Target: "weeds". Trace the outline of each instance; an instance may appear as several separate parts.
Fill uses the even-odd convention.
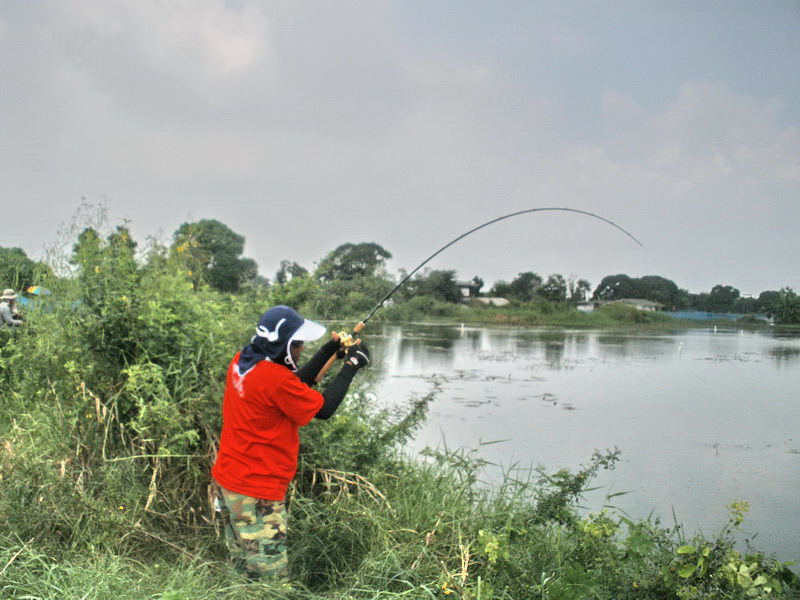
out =
[[[436,389],[391,411],[376,409],[369,378],[360,379],[334,420],[305,427],[299,472],[289,494],[292,585],[245,583],[230,571],[206,495],[216,445],[225,367],[263,306],[295,296],[313,305],[312,289],[294,279],[263,297],[221,295],[193,280],[180,254],[170,255],[156,247],[140,258],[121,228],[104,237],[93,230],[82,233],[69,260],[72,277],[43,282],[55,295],[29,316],[25,330],[1,338],[0,365],[0,596],[7,598],[87,599],[338,598],[585,599],[790,598],[800,586],[787,567],[754,551],[736,552],[730,536],[744,517],[744,504],[732,509],[732,520],[717,537],[687,540],[651,521],[633,521],[609,511],[582,517],[577,505],[597,471],[614,467],[617,451],[598,452],[578,471],[540,472],[524,480],[511,477],[494,489],[479,483],[484,462],[472,451],[439,449],[414,458],[401,453],[402,445],[423,421]],[[504,314],[506,319],[555,319],[566,313],[552,305],[543,313],[514,309]],[[461,307],[446,306],[440,316],[462,318]],[[352,297],[352,306],[361,308],[364,298]]]

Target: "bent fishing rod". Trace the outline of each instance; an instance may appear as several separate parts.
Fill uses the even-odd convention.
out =
[[[481,224],[460,235],[437,250],[411,271],[388,293],[380,301],[369,313],[369,314],[354,327],[351,335],[344,332],[339,333],[342,343],[347,346],[355,343],[355,336],[362,331],[369,319],[404,285],[408,282],[411,277],[438,255],[451,246],[475,232],[503,220],[530,213],[549,211],[557,211],[581,214],[600,220],[618,229],[640,246],[645,247],[635,236],[614,222],[594,213],[577,209],[565,207],[547,207],[522,210],[501,216]],[[330,367],[336,356],[335,354],[323,368],[317,377],[317,382],[321,379]]]

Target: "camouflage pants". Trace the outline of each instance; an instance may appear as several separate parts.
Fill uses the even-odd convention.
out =
[[[288,561],[286,547],[287,528],[285,502],[259,499],[232,492],[212,481],[212,492],[216,511],[224,529],[225,538],[231,561],[237,569],[253,579],[264,577],[274,577],[279,578],[288,576]]]

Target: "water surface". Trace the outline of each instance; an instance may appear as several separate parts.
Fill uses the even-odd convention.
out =
[[[768,330],[753,332],[731,328],[649,333],[555,328],[516,328],[421,325],[386,326],[368,336],[375,356],[383,363],[378,395],[382,402],[397,403],[429,390],[433,377],[441,381],[441,391],[430,407],[429,419],[409,447],[416,452],[424,447],[473,448],[498,467],[486,470],[487,481],[498,480],[503,469],[543,466],[549,471],[586,464],[594,450],[618,447],[623,453],[615,470],[601,475],[595,482],[602,487],[587,498],[587,509],[598,511],[609,493],[632,492],[611,501],[634,518],[652,514],[672,526],[674,513],[690,534],[698,529],[711,536],[723,527],[731,501],[747,500],[751,508],[742,528],[756,537],[755,546],[783,560],[800,559],[800,527],[798,514],[800,491],[800,337]]]

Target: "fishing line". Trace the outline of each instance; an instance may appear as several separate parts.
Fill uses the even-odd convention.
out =
[[[525,214],[537,212],[554,211],[567,212],[585,215],[602,221],[616,228],[629,237],[644,250],[659,272],[663,271],[658,263],[642,242],[637,239],[634,235],[614,222],[599,215],[583,210],[566,207],[546,207],[542,208],[535,208],[518,211],[501,216],[481,224],[471,229],[452,240],[437,250],[406,275],[389,293],[385,295],[361,322],[356,326],[354,333],[360,331],[371,317],[388,301],[395,292],[408,282],[410,278],[433,259],[444,251],[464,238],[479,230],[504,220]],[[762,408],[767,415],[771,416],[771,412],[748,384],[735,365],[727,359],[728,366],[735,372],[750,394]],[[776,419],[777,426],[787,438],[792,439]],[[718,352],[720,349],[718,343],[712,340],[712,344],[716,344]]]
[[[410,279],[413,275],[434,258],[442,252],[462,239],[479,230],[500,221],[524,214],[545,211],[560,211],[581,214],[598,219],[616,228],[629,237],[641,247],[645,247],[638,239],[625,229],[613,222],[603,217],[593,213],[577,209],[562,207],[548,207],[546,208],[536,208],[519,211],[498,217],[482,224],[462,234],[443,246],[431,255],[410,272],[378,303],[361,323],[365,324],[383,305],[388,299]]]
[[[481,224],[460,235],[437,250],[410,272],[387,294],[378,303],[363,320],[356,324],[352,331],[352,335],[345,332],[340,332],[340,337],[345,345],[354,343],[355,338],[365,326],[367,322],[385,303],[399,289],[416,273],[429,262],[445,250],[462,239],[483,228],[503,220],[529,213],[548,211],[558,211],[582,214],[602,221],[616,228],[632,239],[635,243],[644,248],[643,244],[629,232],[617,224],[599,215],[583,210],[565,207],[546,207],[544,208],[535,208],[518,211],[501,216]],[[334,359],[334,354],[316,376],[315,380],[319,382],[331,366]]]

